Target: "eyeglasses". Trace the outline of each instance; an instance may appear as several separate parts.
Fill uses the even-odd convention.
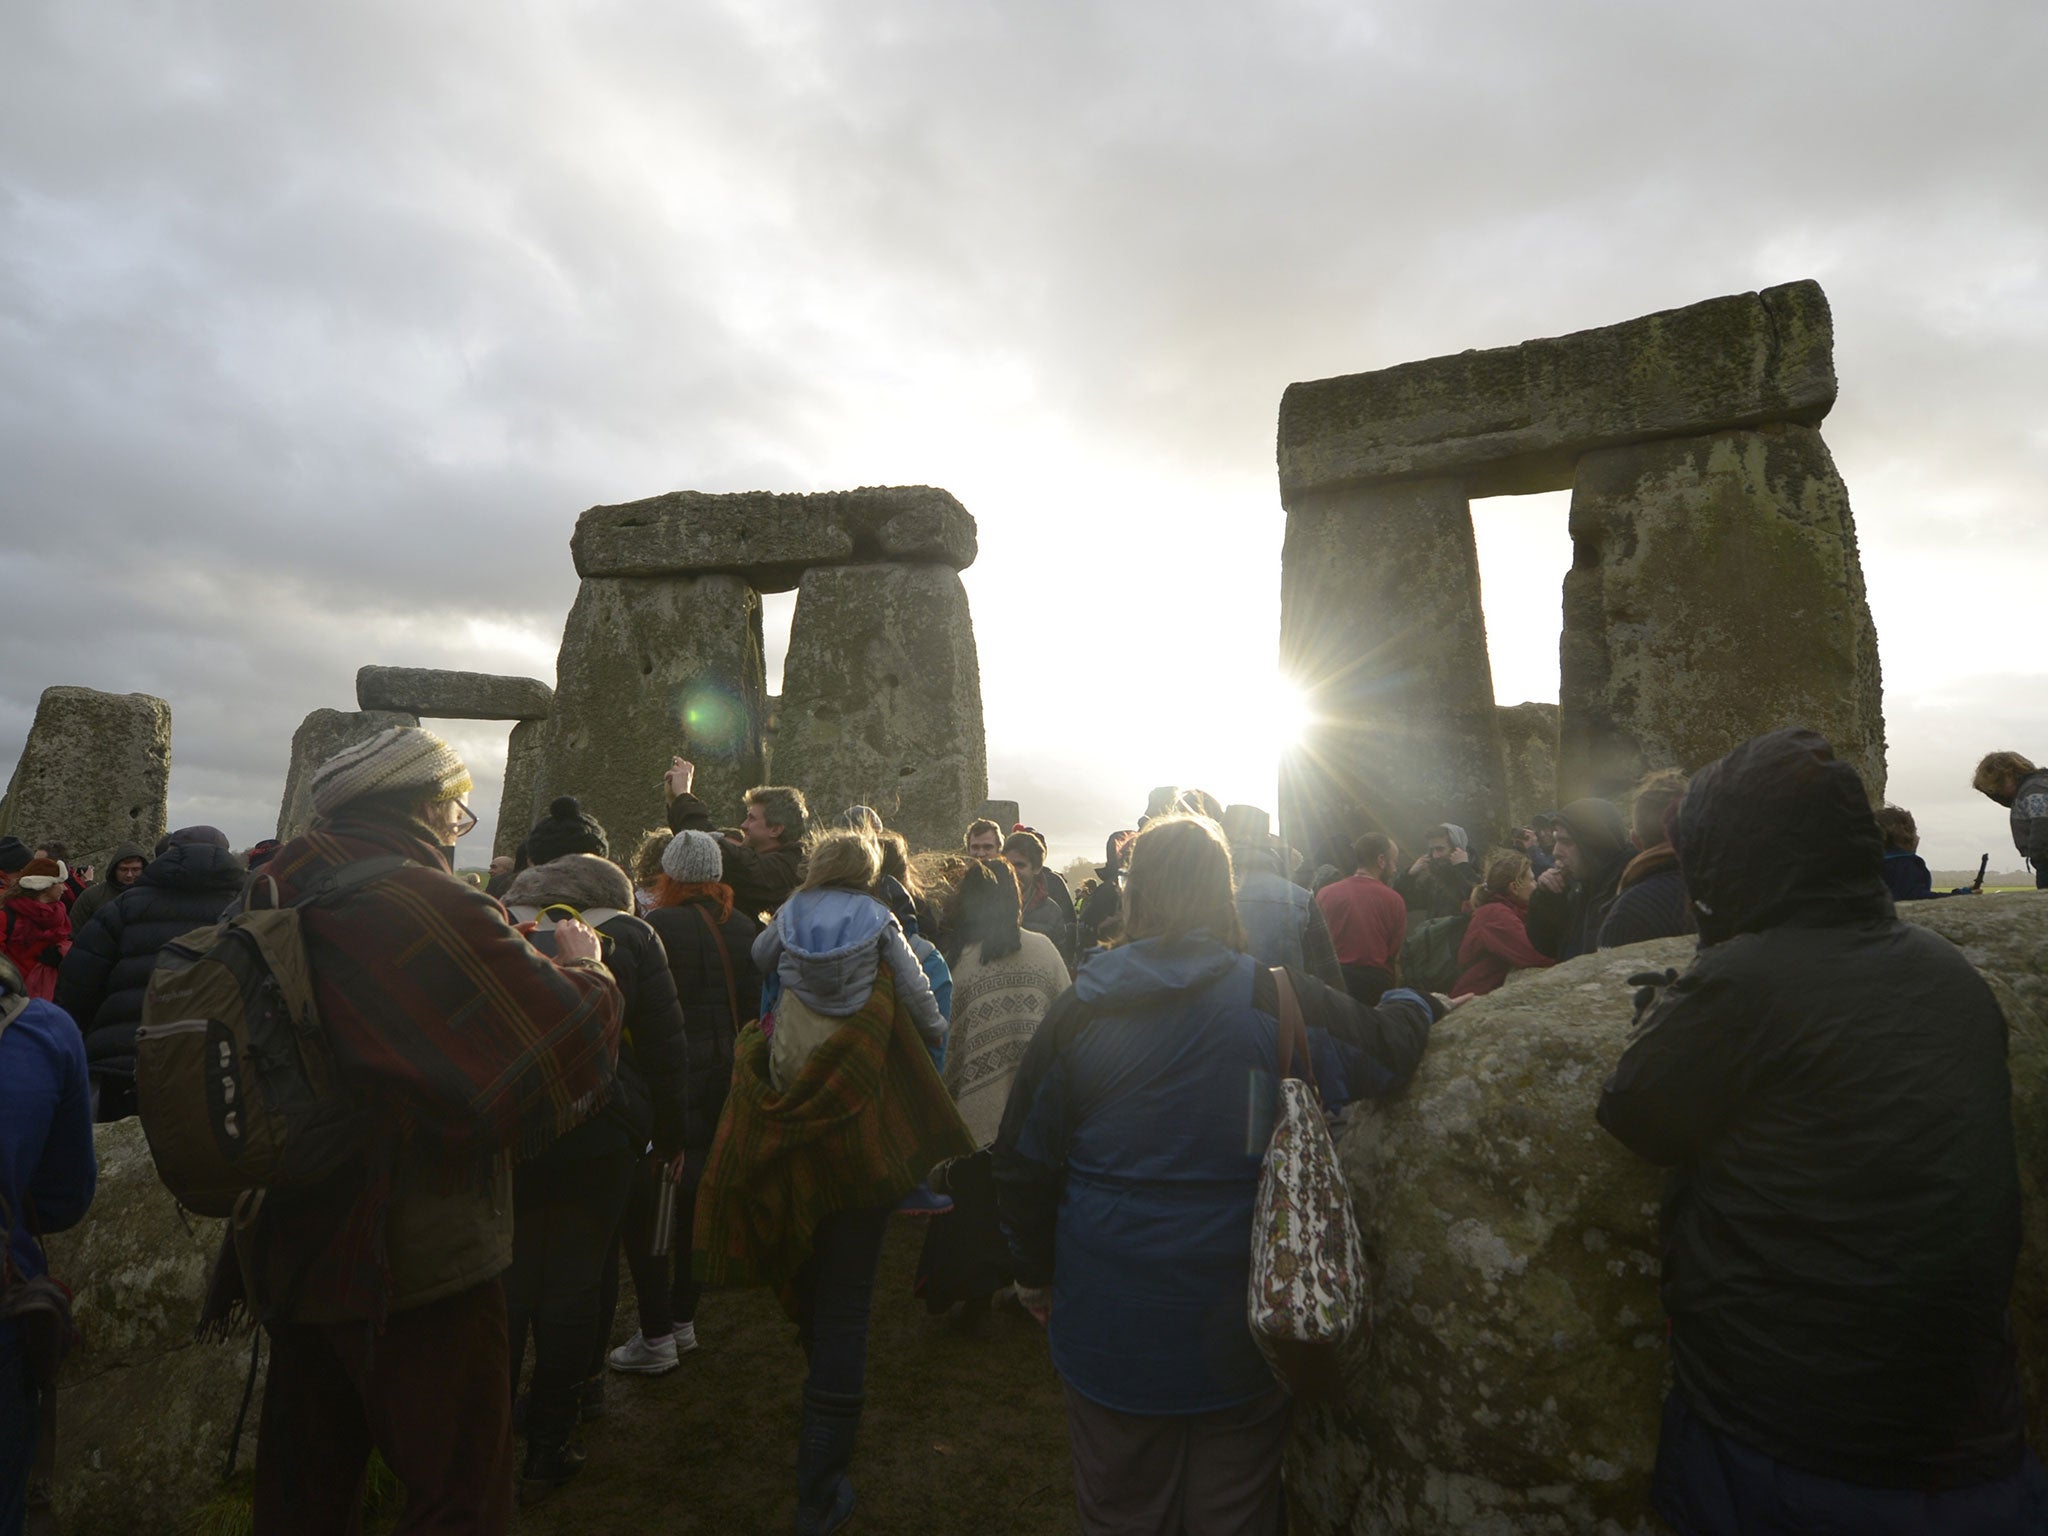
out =
[[[475,829],[479,823],[477,817],[464,802],[457,800],[455,804],[457,818],[453,830],[453,838],[460,839]]]

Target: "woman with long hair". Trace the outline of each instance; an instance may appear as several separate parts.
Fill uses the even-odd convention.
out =
[[[1130,850],[1122,940],[1083,956],[1073,985],[1039,1026],[1017,1075],[994,1149],[994,1177],[1023,1302],[1048,1328],[1053,1364],[1064,1379],[1082,1532],[1181,1532],[1184,1511],[1201,1511],[1201,1530],[1221,1536],[1278,1536],[1286,1521],[1279,1469],[1292,1405],[1266,1365],[1246,1322],[1251,1228],[1262,1157],[1278,1109],[1278,983],[1248,955],[1234,904],[1230,856],[1221,830],[1205,816],[1172,815],[1147,824]],[[1421,995],[1397,988],[1374,1009],[1290,969],[1325,1102],[1399,1088],[1418,1064],[1437,1007]]]
[[[961,946],[953,978],[953,1021],[942,1076],[979,1151],[946,1165],[938,1178],[953,1201],[953,1213],[929,1230],[918,1269],[917,1292],[935,1313],[964,1301],[975,1314],[1012,1278],[996,1209],[990,1153],[1016,1073],[1044,1016],[1069,984],[1068,970],[1051,939],[1020,926],[1021,897],[1012,867],[1003,859],[972,861],[948,905],[947,926]]]
[[[1502,849],[1488,856],[1482,885],[1474,892],[1472,914],[1460,944],[1457,960],[1458,974],[1451,988],[1452,996],[1481,995],[1499,988],[1513,969],[1549,967],[1557,962],[1539,951],[1530,943],[1526,928],[1528,903],[1535,886],[1531,862],[1521,851]]]

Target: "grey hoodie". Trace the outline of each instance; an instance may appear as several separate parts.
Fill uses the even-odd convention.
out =
[[[764,975],[773,966],[785,988],[795,993],[813,1012],[830,1017],[846,1017],[858,1012],[871,996],[880,959],[889,963],[898,995],[926,1042],[936,1045],[945,1039],[946,1025],[929,982],[896,917],[880,901],[859,891],[832,888],[797,892],[786,901],[754,942],[751,956]]]

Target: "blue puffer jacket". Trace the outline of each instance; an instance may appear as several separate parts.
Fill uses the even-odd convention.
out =
[[[1261,1160],[1278,1104],[1276,991],[1270,975],[1250,957],[1199,934],[1183,941],[1148,940],[1083,956],[1075,986],[1048,1012],[1020,1068],[993,1153],[999,1196],[1019,1279],[1029,1285],[1052,1284],[1051,1348],[1055,1366],[1078,1392],[1112,1409],[1136,1414],[1185,1416],[1253,1401],[1274,1387],[1245,1321],[1251,1225]],[[1293,974],[1325,1103],[1400,1087],[1420,1060],[1432,1018],[1432,1005],[1412,992],[1393,991],[1373,1010],[1301,973]]]
[[[208,843],[172,847],[148,865],[138,883],[104,906],[77,937],[60,970],[54,1001],[72,1016],[84,1034],[91,1071],[133,1078],[136,1030],[141,1021],[144,994],[159,953],[173,938],[215,924],[241,889],[248,871],[239,855]]]

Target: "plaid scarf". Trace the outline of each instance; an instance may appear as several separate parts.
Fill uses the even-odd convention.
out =
[[[817,1221],[830,1214],[895,1202],[923,1179],[937,1162],[976,1150],[905,1009],[898,1005],[892,974],[882,965],[869,1001],[814,1051],[787,1092],[776,1094],[769,1081],[769,1042],[757,1023],[748,1023],[736,1042],[732,1086],[697,1194],[693,1260],[698,1278],[712,1284],[785,1286],[810,1257]]]
[[[402,1143],[446,1187],[487,1183],[502,1153],[530,1157],[601,1108],[610,1092],[619,1050],[621,1002],[617,987],[588,968],[561,969],[507,923],[498,902],[454,879],[425,827],[402,821],[336,819],[283,846],[265,867],[286,904],[331,868],[396,853],[413,862],[336,903],[306,910],[303,925],[322,1026],[341,1073],[372,1106],[379,1128],[341,1204],[324,1199],[285,1201],[262,1235],[272,1304],[309,1301],[381,1324],[390,1292],[383,1231]]]

